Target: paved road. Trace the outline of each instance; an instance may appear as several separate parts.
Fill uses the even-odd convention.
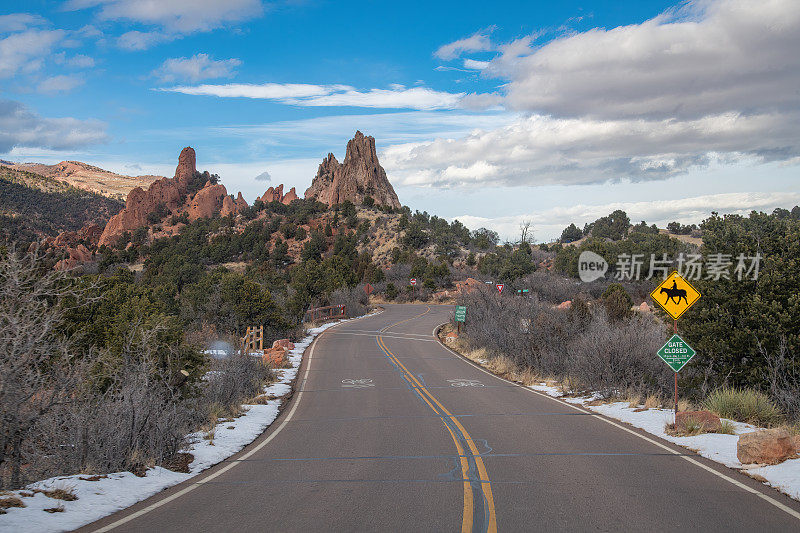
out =
[[[391,305],[381,314],[332,328],[317,338],[301,369],[299,388],[289,407],[261,438],[237,456],[193,480],[166,491],[134,507],[84,528],[89,531],[116,524],[115,531],[510,531],[536,530],[553,531],[800,531],[800,505],[742,475],[632,430],[489,375],[440,346],[432,335],[434,327],[448,319],[452,306]]]

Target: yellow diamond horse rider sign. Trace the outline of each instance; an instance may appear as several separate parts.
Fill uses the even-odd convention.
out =
[[[701,294],[686,280],[676,272],[674,272],[664,280],[651,294],[652,299],[662,307],[672,318],[676,320],[700,298]]]

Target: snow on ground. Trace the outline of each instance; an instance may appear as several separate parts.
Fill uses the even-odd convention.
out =
[[[593,411],[611,418],[627,423],[646,432],[689,449],[704,457],[734,469],[742,469],[743,465],[738,460],[736,451],[739,435],[761,429],[748,424],[731,421],[737,434],[733,435],[710,433],[684,437],[669,436],[665,431],[665,426],[675,421],[672,409],[650,409],[638,411],[630,407],[628,402],[617,402],[593,406],[584,404],[595,396],[576,397],[563,397],[566,402],[580,404]],[[791,459],[778,465],[747,469],[747,473],[761,475],[769,485],[800,501],[800,459]],[[530,386],[530,388],[554,397],[562,397],[563,393],[560,389],[543,384]]]
[[[47,532],[69,531],[125,508],[192,477],[238,452],[258,437],[277,417],[283,396],[291,392],[291,383],[297,375],[304,352],[316,336],[332,326],[349,320],[338,320],[309,330],[307,336],[290,351],[288,360],[292,367],[275,370],[277,381],[265,388],[264,393],[277,398],[264,405],[244,405],[245,414],[229,421],[220,422],[215,428],[213,442],[204,438],[205,432],[192,433],[188,437],[190,445],[187,451],[195,457],[189,465],[190,473],[178,473],[159,467],[149,468],[143,478],[128,472],[117,472],[95,481],[88,480],[88,475],[59,476],[34,483],[25,488],[0,497],[19,496],[27,507],[7,509],[7,514],[0,516],[0,532],[22,532],[26,531]],[[36,492],[32,497],[21,497],[20,493],[30,494],[33,489],[50,490],[55,488],[69,488],[78,499],[71,501],[61,501]],[[49,513],[43,509],[64,508],[61,512]]]

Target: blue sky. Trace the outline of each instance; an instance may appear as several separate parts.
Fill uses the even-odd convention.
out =
[[[346,142],[357,129],[376,137],[382,162],[403,204],[450,218],[458,217],[470,227],[489,226],[512,239],[521,220],[532,220],[538,241],[552,239],[568,222],[585,223],[622,206],[637,220],[698,222],[711,211],[739,212],[800,204],[800,58],[800,5],[794,1],[703,0],[691,2],[358,2],[215,0],[71,0],[63,2],[2,2],[0,26],[0,158],[18,161],[81,160],[122,173],[172,175],[179,150],[189,144],[197,150],[199,168],[220,174],[230,193],[241,190],[249,201],[277,182],[305,191],[322,157],[331,150],[341,159]]]

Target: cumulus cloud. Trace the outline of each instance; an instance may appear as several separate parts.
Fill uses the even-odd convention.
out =
[[[46,78],[37,85],[37,91],[44,94],[63,92],[68,92],[84,83],[83,79],[77,76],[62,75],[59,75]]]
[[[92,57],[82,54],[76,54],[65,61],[68,66],[79,68],[89,68],[95,66],[95,61]]]
[[[151,31],[129,31],[119,38],[118,43],[121,47],[134,50],[145,49],[162,42],[193,33],[209,31],[263,15],[264,8],[260,0],[178,0],[160,1],[120,0],[72,0],[66,3],[67,9],[76,10],[91,8],[98,8],[97,15],[100,20],[121,20],[156,27]]]
[[[66,32],[61,30],[51,30],[29,29],[24,31],[13,33],[0,40],[0,78],[7,78],[15,75],[19,72],[30,73],[41,69],[44,63],[44,58],[48,56],[58,42],[65,38]]]
[[[731,161],[754,158],[766,161],[787,159],[791,154],[800,153],[800,140],[796,126],[800,111],[787,116],[783,113],[750,116],[733,113],[705,117],[690,121],[631,119],[608,120],[581,118],[558,118],[540,115],[524,117],[505,127],[486,131],[477,130],[460,139],[438,139],[430,142],[395,145],[384,151],[383,164],[403,184],[448,187],[493,183],[507,185],[584,184],[627,178],[635,180],[664,179],[707,164],[713,159]]]
[[[14,13],[0,16],[0,32],[16,32],[23,31],[33,26],[40,26],[47,23],[46,19],[36,14],[20,13]]]
[[[0,100],[0,153],[7,153],[15,147],[52,149],[53,150],[70,150],[106,141],[106,124],[93,120],[81,120],[67,117],[61,118],[48,118],[42,117],[29,109],[19,102],[7,100]]]
[[[151,73],[165,83],[178,80],[195,82],[206,79],[230,77],[234,74],[234,69],[242,64],[241,60],[234,58],[216,61],[207,54],[201,53],[191,57],[171,58],[164,61],[161,66]]]
[[[504,238],[512,239],[518,234],[520,222],[531,220],[538,240],[556,239],[567,225],[574,223],[581,227],[617,209],[625,211],[632,221],[646,220],[649,225],[654,223],[663,228],[669,221],[678,221],[685,224],[698,223],[708,217],[711,211],[722,213],[746,214],[753,210],[760,210],[770,212],[777,207],[789,208],[800,203],[800,193],[776,192],[743,192],[706,195],[670,200],[663,200],[628,202],[619,202],[595,205],[583,204],[556,207],[528,214],[491,218],[468,215],[454,217],[471,229],[487,227],[496,231]]]
[[[542,45],[534,44],[535,34],[496,47],[499,54],[486,65],[465,60],[465,66],[481,67],[482,76],[506,81],[499,93],[468,95],[460,100],[460,106],[476,109],[500,106],[529,115],[512,125],[489,131],[479,131],[458,139],[439,139],[426,143],[391,147],[385,165],[407,184],[445,186],[492,183],[514,185],[597,183],[625,178],[635,180],[663,179],[703,166],[713,160],[734,161],[745,158],[767,161],[790,161],[800,156],[800,100],[797,89],[800,81],[800,4],[793,0],[773,0],[755,3],[744,0],[695,0],[642,23],[608,29],[599,28],[558,37]]]
[[[435,56],[443,60],[451,60],[459,57],[466,52],[477,52],[493,50],[494,49],[488,34],[495,28],[491,27],[480,31],[468,37],[443,45],[434,52]]]
[[[510,77],[506,104],[515,109],[564,116],[672,118],[689,119],[732,111],[746,113],[799,109],[796,88],[800,85],[800,7],[796,0],[773,0],[762,2],[743,0],[692,1],[681,10],[668,12],[643,23],[609,29],[596,29],[555,39],[540,47],[511,47],[492,62],[493,71]]]
[[[337,107],[394,108],[428,110],[457,108],[464,93],[449,93],[422,87],[407,88],[401,85],[394,85],[389,89],[377,89],[361,90],[345,85],[327,85],[266,83],[264,84],[240,84],[181,86],[162,88],[157,90],[186,94],[225,97],[237,97],[272,100],[283,104],[307,107],[333,106]]]

